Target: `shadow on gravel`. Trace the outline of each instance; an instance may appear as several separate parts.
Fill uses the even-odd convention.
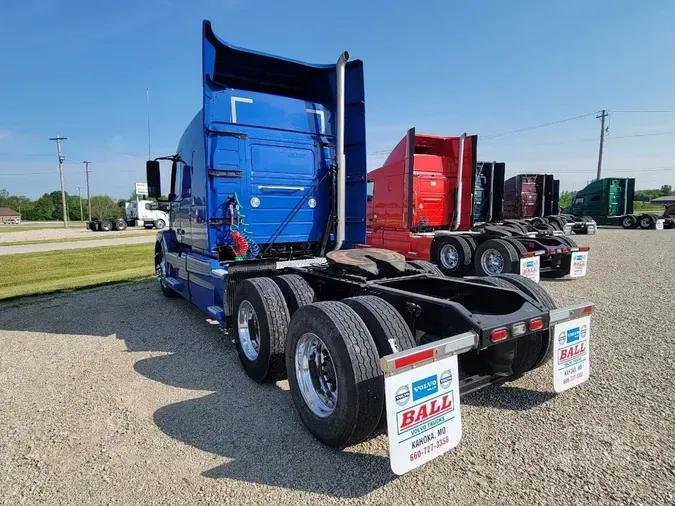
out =
[[[506,385],[485,388],[484,389],[462,397],[462,404],[516,411],[525,411],[541,405],[555,397],[556,394],[552,392],[544,392]]]
[[[154,281],[106,287],[50,297],[0,304],[0,330],[6,330],[116,337],[124,341],[129,352],[165,352],[169,354],[138,360],[133,368],[146,378],[178,388],[206,391],[204,396],[164,406],[154,413],[154,422],[167,436],[218,456],[215,461],[230,460],[201,473],[208,478],[225,478],[323,494],[340,498],[358,498],[370,493],[394,479],[387,457],[355,452],[364,450],[336,451],[323,446],[311,436],[298,417],[285,383],[258,385],[249,379],[242,370],[234,345],[218,325],[209,325],[200,311],[181,298],[165,299]]]

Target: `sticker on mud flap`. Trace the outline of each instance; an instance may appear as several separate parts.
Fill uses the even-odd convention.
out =
[[[570,267],[570,277],[582,277],[586,275],[588,258],[588,252],[584,251],[585,252],[573,252],[572,255]]]
[[[458,357],[454,355],[392,376],[385,377],[386,402],[390,463],[392,471],[397,475],[401,475],[426,463],[450,450],[459,444],[462,434],[459,398]]]
[[[590,324],[590,316],[581,318],[555,325],[553,332],[554,344],[554,390],[558,393],[579,385],[588,380],[590,371],[589,350]]]
[[[539,283],[540,279],[540,258],[537,256],[533,257],[527,258],[520,258],[520,275],[529,278],[538,283]]]
[[[657,219],[656,221],[655,228],[657,230],[663,230],[664,228],[664,224],[665,220],[661,219]]]

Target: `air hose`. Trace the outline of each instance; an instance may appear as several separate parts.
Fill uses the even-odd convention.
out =
[[[253,239],[251,233],[247,230],[248,225],[245,220],[246,216],[241,211],[242,207],[239,201],[237,193],[234,193],[234,201],[236,208],[238,211],[238,224],[231,223],[230,228],[232,241],[235,243],[233,248],[235,253],[239,259],[243,259],[244,257],[253,258],[257,257],[260,253],[260,248]]]

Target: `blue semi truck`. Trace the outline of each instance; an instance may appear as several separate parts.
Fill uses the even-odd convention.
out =
[[[207,316],[233,332],[237,352],[245,373],[256,382],[288,379],[291,395],[301,420],[312,434],[329,447],[344,448],[387,430],[392,470],[401,475],[456,446],[461,438],[460,396],[526,373],[555,358],[554,388],[558,393],[587,380],[591,302],[559,309],[540,285],[514,274],[488,278],[446,278],[430,263],[410,261],[394,252],[366,247],[366,134],[363,63],[343,52],[335,65],[313,65],[235,47],[216,37],[208,20],[203,22],[203,107],[187,127],[175,153],[146,162],[150,197],[161,197],[160,160],[171,162],[170,225],[156,236],[155,265],[162,293],[168,297],[181,296],[199,307]]]

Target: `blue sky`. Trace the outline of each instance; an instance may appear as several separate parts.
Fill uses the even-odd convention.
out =
[[[600,110],[675,110],[674,30],[675,1],[653,0],[639,4],[622,0],[569,1],[563,2],[477,0],[473,1],[434,0],[414,2],[371,0],[328,2],[256,0],[158,0],[102,2],[75,0],[27,0],[6,3],[1,7],[0,56],[0,188],[33,197],[58,188],[55,146],[48,138],[59,134],[68,138],[63,144],[67,190],[74,194],[84,183],[84,159],[92,160],[92,193],[127,197],[136,181],[144,181],[144,163],[147,153],[145,90],[150,88],[152,156],[172,153],[182,132],[201,105],[201,20],[210,19],[218,36],[236,45],[317,63],[330,63],[345,49],[365,64],[369,169],[376,168],[409,127],[437,135],[479,134],[479,158],[507,161],[508,176],[522,172],[553,172],[561,179],[562,189],[578,189],[595,175],[600,124],[594,115],[513,135],[489,136]],[[612,113],[609,130],[603,176],[636,176],[639,189],[675,183],[675,113]]]

